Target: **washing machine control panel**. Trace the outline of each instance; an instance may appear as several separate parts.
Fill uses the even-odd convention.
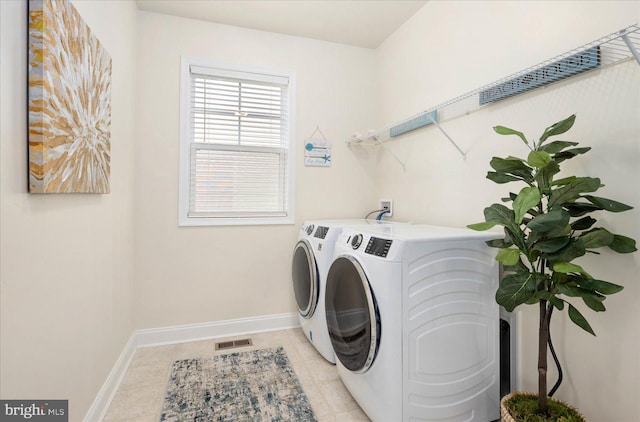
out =
[[[373,237],[371,237],[365,249],[365,253],[381,257],[386,257],[392,244],[392,240],[384,239]]]

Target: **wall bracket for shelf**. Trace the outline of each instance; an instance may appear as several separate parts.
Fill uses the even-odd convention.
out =
[[[462,156],[464,161],[465,159],[466,161],[466,154],[456,143],[447,133],[436,120],[431,121],[442,133],[450,142],[459,152]]]
[[[627,33],[624,30],[620,32],[624,32],[621,36],[622,40],[624,41],[628,48],[631,53],[639,65],[640,65],[640,55],[633,44],[632,40],[629,37]]]
[[[396,160],[399,162],[403,169],[404,170],[406,171],[406,166],[404,162],[395,154],[389,149],[379,137],[378,135],[374,135],[373,137],[385,150],[387,152]]]

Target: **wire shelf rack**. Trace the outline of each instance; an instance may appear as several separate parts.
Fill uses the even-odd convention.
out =
[[[440,123],[461,116],[469,114],[481,108],[490,106],[492,102],[517,95],[526,91],[549,85],[574,75],[591,72],[629,60],[635,59],[640,66],[640,24],[635,24],[625,28],[516,73],[510,75],[425,110],[401,121],[377,130],[372,130],[363,135],[356,132],[347,140],[347,144],[360,143],[382,145],[404,168],[404,163],[385,146],[385,142],[411,130],[431,124],[437,127],[458,150],[465,159],[466,155],[449,135],[445,132]],[[545,72],[546,69],[554,69],[557,73],[555,78],[548,78],[526,89],[517,89],[511,94],[505,94],[495,100],[487,101],[487,93],[498,90],[516,81],[535,78],[536,73]],[[584,66],[578,71],[570,66],[562,66],[558,64],[576,63],[580,55],[595,54],[596,65],[590,66]],[[425,124],[425,119],[432,119]],[[403,130],[397,131],[400,126]],[[410,130],[412,123],[414,127]]]

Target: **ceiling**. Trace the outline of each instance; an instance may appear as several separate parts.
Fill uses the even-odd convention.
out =
[[[139,9],[143,10],[224,24],[272,32],[311,38],[369,48],[375,48],[414,14],[425,4],[427,0],[259,0],[136,0]]]

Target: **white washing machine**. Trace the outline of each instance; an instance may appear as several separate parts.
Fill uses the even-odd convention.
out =
[[[497,235],[470,230],[418,225],[395,225],[391,226],[345,228],[338,238],[326,283],[326,316],[330,340],[337,358],[337,368],[342,381],[365,412],[374,421],[473,421],[484,422],[499,419],[499,309],[494,297],[498,281],[498,268],[494,250],[483,242]]]
[[[293,254],[292,265],[292,277],[293,287],[298,309],[300,324],[305,335],[323,357],[331,363],[335,363],[335,357],[327,329],[324,304],[325,296],[324,292],[327,273],[332,262],[335,242],[342,230],[348,226],[379,226],[397,224],[401,223],[377,220],[355,219],[346,219],[344,220],[328,220],[306,221],[302,225]]]

